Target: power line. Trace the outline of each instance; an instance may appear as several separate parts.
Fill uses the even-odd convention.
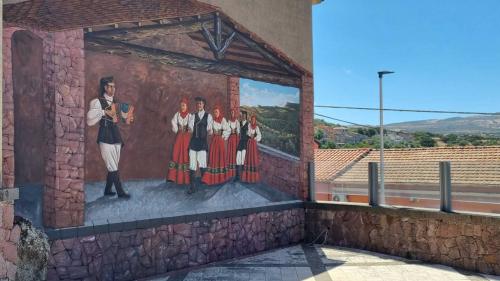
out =
[[[380,130],[379,127],[374,126],[366,125],[361,124],[348,121],[320,114],[316,113],[313,114],[315,115],[329,119],[345,123],[353,125],[367,128],[372,129]],[[408,132],[402,131],[397,131],[384,128],[384,131],[386,132],[403,133],[407,133],[408,135]]]
[[[383,111],[409,112],[430,113],[449,113],[454,114],[475,115],[490,115],[495,116],[500,115],[500,113],[477,112],[452,111],[433,110],[429,110],[407,109],[402,109],[384,108]],[[380,111],[380,108],[360,107],[338,106],[319,105],[315,105],[315,107],[326,108],[348,109],[363,110]]]
[[[347,121],[340,119],[335,118],[320,114],[316,113],[315,114],[315,115],[330,119],[341,122],[345,123],[362,127],[371,128],[377,128],[378,130],[378,127],[368,126],[370,125],[364,125]]]

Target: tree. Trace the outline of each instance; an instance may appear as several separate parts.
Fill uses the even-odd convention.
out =
[[[317,129],[314,135],[314,139],[318,140],[322,140],[324,138],[324,134],[325,135],[323,130],[321,129]]]

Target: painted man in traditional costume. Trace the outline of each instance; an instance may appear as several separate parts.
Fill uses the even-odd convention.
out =
[[[228,122],[230,133],[228,140],[227,149],[227,156],[228,178],[235,178],[236,175],[237,165],[236,157],[240,138],[240,123],[236,116],[236,111],[233,107],[230,112],[230,118]]]
[[[115,85],[113,77],[105,77],[100,80],[100,96],[90,102],[89,110],[87,114],[87,125],[92,126],[99,123],[99,129],[97,141],[100,151],[108,172],[106,182],[104,193],[105,196],[111,196],[117,193],[119,198],[130,198],[130,195],[124,191],[119,174],[119,167],[120,153],[121,149],[124,144],[117,124],[120,117],[119,115],[118,104],[115,98]],[[114,183],[116,193],[111,190]]]
[[[212,134],[212,126],[213,120],[212,115],[205,111],[206,100],[201,97],[195,97],[197,111],[191,115],[189,122],[189,129],[192,133],[189,148],[190,174],[190,186],[187,192],[189,194],[195,192],[196,187],[195,176],[197,168],[199,166],[202,178],[207,168],[207,156],[208,146],[207,137]]]
[[[259,164],[259,154],[258,150],[257,143],[261,141],[262,136],[259,128],[257,124],[256,115],[252,115],[250,125],[249,123],[247,134],[249,137],[247,144],[247,149],[246,154],[245,161],[241,178],[241,182],[255,183],[260,181],[260,175],[258,170]]]
[[[213,110],[213,118],[211,127],[213,132],[210,145],[208,167],[202,178],[202,182],[208,185],[217,185],[226,182],[229,178],[227,172],[227,160],[225,142],[229,138],[230,131],[228,123],[222,114],[220,106],[215,106]]]
[[[191,116],[188,111],[188,100],[184,97],[180,103],[180,109],[171,120],[172,130],[176,135],[175,141],[172,152],[172,159],[169,164],[167,180],[179,184],[189,184],[190,180],[189,167],[190,167],[189,154],[189,146],[191,138],[191,134],[189,130],[189,120]]]
[[[240,176],[242,169],[243,166],[245,162],[246,151],[247,147],[248,137],[247,133],[248,129],[247,112],[245,111],[241,111],[240,120],[240,138],[239,143],[237,148],[236,161],[236,174],[235,181],[236,181],[240,180]]]

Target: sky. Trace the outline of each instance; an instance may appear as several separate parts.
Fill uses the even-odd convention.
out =
[[[383,81],[384,108],[400,108],[456,111],[500,112],[500,0],[424,0],[414,1],[392,0],[326,0],[321,4],[313,6],[313,64],[315,92],[315,105],[326,105],[368,107],[379,107],[379,89],[377,71],[391,70],[396,73],[386,76]],[[316,108],[315,112],[351,122],[374,125],[379,123],[378,112]],[[384,112],[385,124],[406,121],[455,117],[464,115]]]
[[[295,103],[299,103],[299,89],[297,88],[278,85],[241,78],[240,81],[240,104],[247,106],[256,106],[260,105],[265,106],[285,106],[287,102]]]

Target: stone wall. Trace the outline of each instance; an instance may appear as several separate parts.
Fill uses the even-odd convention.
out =
[[[300,133],[300,166],[298,171],[300,184],[299,189],[301,196],[298,198],[306,199],[308,198],[309,182],[309,163],[314,161],[314,152],[313,148],[314,138],[314,127],[313,122],[314,116],[314,97],[313,76],[302,76],[301,82],[300,103],[300,115],[299,119]]]
[[[48,280],[130,280],[164,273],[192,266],[196,266],[250,254],[296,243],[303,239],[304,219],[304,210],[299,208],[280,211],[268,211],[239,216],[201,220],[183,223],[163,225],[144,229],[136,229],[127,231],[103,233],[88,236],[51,241],[51,255],[49,262]]]
[[[306,241],[311,241],[324,231],[328,231],[326,244],[364,249],[414,259],[447,265],[483,273],[500,275],[500,218],[467,214],[447,213],[414,209],[398,209],[357,205],[308,203],[306,207]]]
[[[29,31],[43,40],[43,87],[45,146],[45,167],[38,167],[44,171],[44,225],[54,227],[66,227],[83,223],[84,196],[83,191],[84,161],[84,69],[83,30],[50,33],[34,30]],[[14,27],[8,27],[3,30],[3,83],[4,87],[3,98],[3,187],[14,187],[14,102],[14,94],[12,74],[12,63],[11,40],[13,33],[21,29]]]
[[[8,202],[0,202],[0,280],[7,280],[11,281],[15,280],[17,257],[17,246],[20,235],[20,228],[16,225],[14,228],[14,208],[12,203]]]
[[[302,193],[299,176],[300,172],[300,159],[282,153],[274,152],[269,149],[265,149],[261,145],[260,150],[260,170],[262,181],[271,186],[281,191],[294,196],[297,198],[302,198]]]
[[[44,225],[54,227],[65,227],[83,224],[84,208],[84,154],[85,148],[84,137],[85,123],[84,100],[85,73],[83,30],[77,30],[52,33],[48,33],[44,39],[44,55],[45,93],[46,113],[47,153],[45,176],[44,205]]]

